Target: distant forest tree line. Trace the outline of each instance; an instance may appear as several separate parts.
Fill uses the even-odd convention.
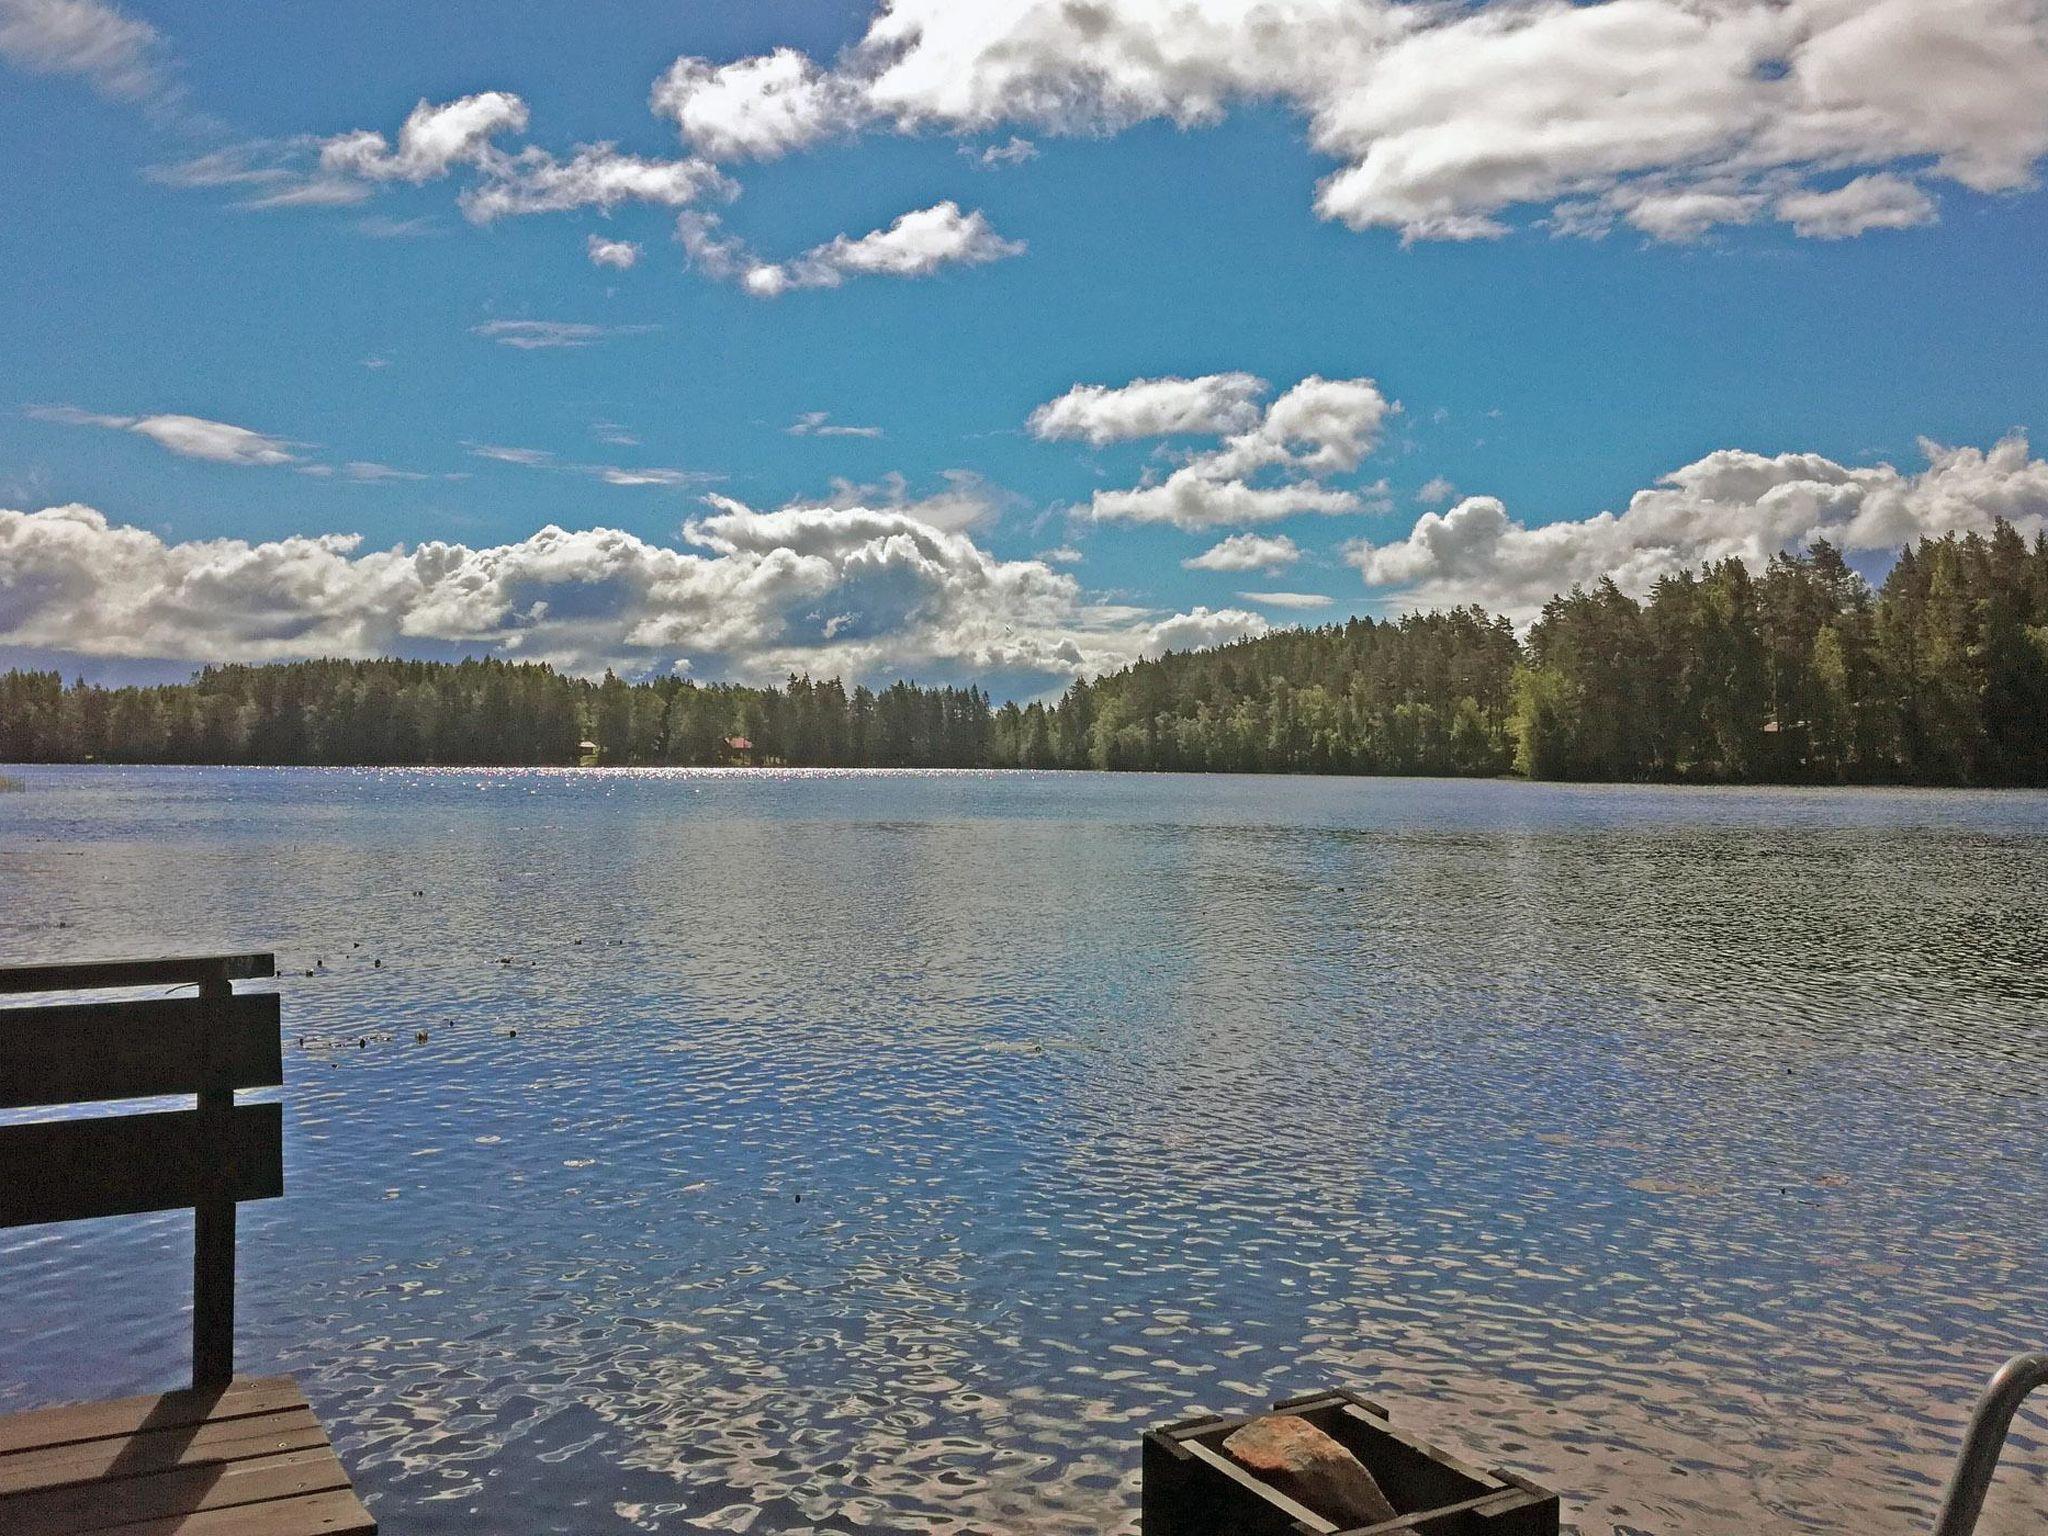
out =
[[[1734,558],[1661,579],[1641,603],[1608,581],[1552,599],[1524,640],[1506,619],[1476,607],[1278,632],[1203,651],[1167,655],[1070,687],[1056,703],[994,706],[982,690],[897,684],[877,691],[793,675],[783,688],[570,677],[538,664],[335,660],[207,667],[184,685],[106,689],[31,670],[0,675],[0,761],[351,765],[716,765],[1070,768],[1354,774],[1527,775],[1543,779],[2048,785],[2048,536],[2028,542],[2003,521],[1989,534],[1925,539],[1904,550],[1877,592],[1828,544],[1773,558],[1759,575]]]

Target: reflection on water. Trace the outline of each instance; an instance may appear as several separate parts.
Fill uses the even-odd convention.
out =
[[[1362,1386],[1410,1424],[1561,1487],[1584,1533],[1924,1530],[1971,1397],[2004,1354],[2048,1343],[2048,1192],[2041,1093],[2048,1056],[2048,797],[1920,793],[1679,792],[1423,782],[869,774],[179,771],[40,769],[0,805],[0,957],[275,947],[286,977],[289,1198],[243,1209],[241,1363],[299,1373],[374,1506],[396,1531],[1102,1532],[1135,1530],[1135,1442],[1143,1425],[1341,1383]],[[166,1217],[0,1233],[0,1406],[174,1384],[183,1368],[188,1222]],[[2016,1536],[2048,1513],[2042,1418],[2021,1419],[1982,1530]]]

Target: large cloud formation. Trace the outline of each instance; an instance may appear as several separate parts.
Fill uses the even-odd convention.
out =
[[[80,505],[0,513],[0,643],[98,656],[253,662],[316,656],[488,654],[552,662],[578,671],[691,669],[705,676],[771,680],[791,670],[877,680],[903,675],[978,681],[1005,692],[1031,693],[1153,653],[1262,631],[1264,618],[1235,610],[1166,614],[1090,600],[1073,577],[1036,560],[1005,560],[904,508],[806,505],[765,512],[713,497],[710,512],[684,525],[684,548],[661,547],[615,529],[546,527],[516,543],[478,548],[443,541],[366,552],[355,535],[297,536],[257,543],[228,539],[171,542]]]
[[[1513,520],[1500,499],[1470,496],[1443,513],[1425,513],[1402,542],[1353,544],[1345,554],[1370,587],[1388,590],[1388,601],[1405,608],[1476,602],[1526,622],[1555,594],[1611,576],[1624,590],[1640,596],[1663,574],[1734,556],[1759,569],[1771,554],[1826,538],[1849,553],[1889,551],[1924,535],[1987,530],[2001,517],[2029,535],[2048,530],[2048,462],[2032,456],[2025,436],[2013,433],[1988,450],[1923,444],[1928,467],[1914,474],[1887,464],[1855,469],[1816,454],[1761,455],[1731,449],[1712,453],[1633,495],[1624,511],[1531,527]]]
[[[964,476],[931,501],[887,503],[901,488],[844,488],[834,502],[760,511],[717,496],[671,548],[614,529],[546,527],[519,542],[479,548],[445,541],[367,552],[353,535],[172,542],[79,505],[0,513],[0,644],[105,657],[262,661],[317,656],[492,654],[552,662],[577,671],[690,669],[705,677],[771,680],[793,669],[857,679],[977,680],[1001,694],[1031,694],[1135,659],[1265,632],[1264,616],[1235,607],[1166,613],[1093,597],[1046,559],[1004,560],[988,552],[966,530],[986,517],[987,487]],[[1640,594],[1661,574],[1735,555],[1759,568],[1772,553],[1825,537],[1852,553],[1889,551],[1922,535],[1988,529],[2001,517],[2030,535],[2048,532],[2048,466],[2017,433],[1987,449],[1927,447],[1927,468],[1848,467],[1819,455],[1716,451],[1635,494],[1623,511],[1531,528],[1515,521],[1497,498],[1476,496],[1420,518],[1401,542],[1349,545],[1345,555],[1388,606],[1409,609],[1476,602],[1527,622],[1554,593],[1607,576]],[[1299,557],[1290,540],[1230,539],[1189,564],[1213,572],[1274,567]],[[1305,605],[1312,594],[1243,593],[1266,605]]]
[[[608,141],[577,145],[566,159],[537,145],[502,147],[529,124],[526,101],[505,89],[416,105],[392,138],[375,129],[230,145],[150,172],[160,182],[236,189],[245,207],[350,206],[390,186],[470,173],[458,203],[472,221],[646,202],[683,214],[678,231],[700,270],[768,298],[795,288],[833,288],[855,271],[911,276],[1020,253],[1023,247],[949,201],[915,210],[865,236],[840,235],[790,259],[756,257],[703,207],[739,194],[726,168],[872,132],[1098,134],[1153,120],[1201,126],[1241,108],[1277,105],[1303,120],[1309,145],[1333,166],[1316,187],[1315,212],[1357,230],[1394,229],[1404,241],[1492,239],[1532,222],[1557,234],[1598,238],[1622,226],[1654,241],[1691,242],[1719,228],[1773,222],[1804,238],[1839,240],[1936,222],[1943,192],[2014,193],[2032,188],[2048,146],[2048,5],[2042,0],[1086,0],[880,0],[862,35],[829,62],[788,47],[729,61],[682,55],[653,84],[646,105],[673,125],[689,152],[676,160],[630,155]],[[108,94],[163,95],[155,32],[98,0],[0,0],[0,55],[34,69],[82,74]],[[960,147],[983,167],[1032,158],[1033,142],[1013,134],[1006,146]]]
[[[1623,221],[1656,239],[1691,239],[1717,224],[1781,218],[1799,233],[1831,237],[1925,221],[1934,208],[1921,183],[1945,181],[1989,193],[2027,188],[2048,146],[2048,14],[2036,0],[1513,0],[1468,4],[1431,0],[994,0],[884,0],[863,37],[829,68],[790,50],[724,64],[680,58],[655,89],[653,103],[706,158],[768,158],[865,127],[969,133],[1022,124],[1050,132],[1094,132],[1158,118],[1185,125],[1212,122],[1240,103],[1280,102],[1305,118],[1314,147],[1340,164],[1318,187],[1317,211],[1356,228],[1388,227],[1411,239],[1497,237],[1510,209],[1551,209],[1560,229],[1593,234]],[[1840,197],[1816,214],[1812,197]]]
[[[669,161],[625,153],[609,142],[577,145],[566,160],[535,144],[509,151],[497,141],[526,131],[532,114],[519,95],[493,89],[439,104],[420,99],[392,139],[376,130],[356,130],[328,137],[230,146],[151,171],[155,179],[173,185],[239,188],[248,208],[346,206],[362,202],[390,183],[421,185],[466,169],[475,177],[457,197],[464,215],[474,223],[591,208],[607,214],[625,203],[640,203],[680,210],[677,235],[699,269],[714,277],[735,279],[757,297],[775,297],[794,288],[832,288],[853,275],[926,276],[945,266],[982,264],[1021,254],[1025,245],[998,235],[980,210],[964,211],[951,199],[904,213],[887,226],[857,237],[842,234],[784,262],[758,258],[739,240],[721,232],[718,217],[696,205],[737,195],[738,187],[709,159],[697,154]],[[586,250],[592,261],[628,269],[638,257],[637,245],[592,236]],[[655,94],[658,106],[672,82],[664,81]]]
[[[1324,483],[1329,475],[1354,471],[1377,443],[1386,417],[1398,410],[1371,379],[1304,378],[1261,410],[1256,402],[1270,387],[1254,375],[1231,373],[1191,378],[1140,379],[1123,386],[1079,385],[1033,411],[1027,429],[1041,439],[1078,438],[1099,444],[1146,437],[1197,434],[1222,436],[1219,446],[1192,454],[1165,476],[1150,474],[1136,487],[1096,492],[1085,512],[1096,520],[1170,524],[1191,531],[1270,522],[1303,513],[1335,514],[1356,511],[1367,505],[1357,492]]]

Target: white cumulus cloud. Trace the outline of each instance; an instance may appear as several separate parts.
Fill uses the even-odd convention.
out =
[[[1824,191],[1843,172],[1942,180],[1990,193],[2028,187],[2048,146],[2048,14],[2036,0],[1483,0],[1457,5],[1375,0],[1024,0],[969,6],[949,0],[883,0],[862,38],[828,69],[788,50],[723,65],[679,60],[671,112],[706,153],[776,154],[854,127],[984,133],[1007,125],[1088,134],[1156,118],[1184,125],[1212,122],[1238,106],[1277,103],[1302,117],[1313,148],[1337,164],[1318,189],[1317,211],[1356,228],[1390,227],[1410,240],[1499,237],[1516,209],[1557,210],[1559,228],[1596,234],[1621,219],[1658,239],[1691,239],[1718,225],[1782,216],[1797,232],[1837,236],[1844,220],[1807,218],[1781,200]],[[1890,221],[1863,228],[1901,227],[1906,200],[1892,188]]]
[[[1854,468],[1815,454],[1760,455],[1737,450],[1718,450],[1634,494],[1624,511],[1531,527],[1515,520],[1497,497],[1469,497],[1444,513],[1424,513],[1403,541],[1381,545],[1359,542],[1345,552],[1369,587],[1387,590],[1405,606],[1438,606],[1474,602],[1528,621],[1552,595],[1608,577],[1640,596],[1662,575],[1734,555],[1759,570],[1771,554],[1825,538],[1850,553],[1890,550],[1925,535],[1988,530],[2000,516],[2030,535],[2048,529],[2048,462],[2032,457],[2026,437],[2015,433],[1988,449],[1924,444],[1927,468],[1910,474],[1889,464]]]
[[[1245,431],[1256,424],[1260,416],[1259,398],[1269,390],[1265,380],[1245,372],[1229,372],[1189,378],[1167,377],[1135,380],[1124,386],[1081,384],[1035,409],[1027,422],[1028,431],[1042,440],[1079,439],[1101,446],[1120,441],[1180,434],[1212,435]]]
[[[904,474],[892,471],[873,483],[859,483],[835,477],[830,495],[819,500],[794,502],[784,510],[875,508],[906,516],[946,532],[965,533],[994,524],[1006,510],[1021,500],[970,469],[953,468],[940,471],[941,488],[925,494],[915,493]]]
[[[1272,486],[1254,486],[1241,479],[1212,473],[1205,462],[1180,468],[1162,480],[1133,488],[1096,492],[1087,513],[1098,520],[1169,524],[1193,532],[1224,526],[1267,523],[1302,514],[1334,515],[1358,510],[1362,504],[1356,493],[1310,481],[1294,481]]]
[[[589,206],[607,212],[627,201],[679,208],[711,195],[730,195],[732,184],[708,162],[694,158],[673,161],[657,160],[619,152],[612,144],[580,145],[566,162],[537,146],[529,146],[513,156],[494,152],[483,161],[484,180],[462,192],[459,201],[466,218],[483,225],[501,217],[562,212]]]
[[[652,88],[651,106],[657,113],[674,119],[685,138],[705,156],[720,160],[781,155],[851,125],[856,105],[846,87],[799,51],[782,47],[769,54],[718,66],[696,56],[679,58]]]
[[[519,96],[507,92],[487,91],[439,105],[420,100],[400,128],[395,149],[382,133],[363,129],[324,140],[320,147],[320,166],[331,174],[377,181],[400,180],[416,184],[444,176],[457,164],[478,164],[488,157],[491,137],[504,132],[523,132],[529,121],[529,108]]]
[[[786,262],[769,262],[753,255],[741,240],[721,233],[716,215],[688,212],[678,217],[677,234],[696,268],[715,278],[735,280],[754,297],[775,298],[793,289],[839,287],[849,275],[928,276],[949,265],[979,265],[1022,254],[1025,244],[998,236],[980,209],[965,213],[951,200],[901,215],[887,227],[854,238],[843,234]]]
[[[773,157],[860,132],[1099,133],[1154,119],[1184,125],[1214,122],[1236,109],[1281,107],[1303,121],[1309,146],[1331,167],[1315,193],[1316,212],[1354,228],[1397,230],[1404,240],[1500,238],[1522,221],[1588,237],[1626,226],[1659,241],[1691,241],[1719,228],[1777,221],[1801,236],[1832,239],[1932,222],[1943,186],[1996,194],[2030,188],[2048,151],[2048,9],[2036,0],[1204,0],[880,0],[862,36],[829,62],[788,47],[726,62],[682,56],[653,85],[648,105],[673,123],[691,152],[682,160],[647,160],[604,143],[580,145],[567,160],[536,146],[509,152],[497,141],[528,126],[525,100],[500,89],[415,107],[393,138],[372,129],[298,142],[258,165],[215,164],[260,207],[351,203],[392,182],[427,182],[466,166],[476,173],[461,202],[472,220],[643,201],[680,209],[736,190],[717,163]],[[0,0],[0,54],[26,67],[81,74],[111,94],[148,94],[162,81],[154,30],[100,0]],[[1016,254],[984,227],[969,241],[932,208],[874,235],[835,242],[791,263],[735,257],[727,274],[761,295],[835,284],[850,271],[924,272],[941,263]],[[1004,144],[961,148],[982,167],[1029,159],[1034,141],[1015,133]]]
[[[793,669],[870,680],[906,675],[973,679],[1028,693],[1150,654],[1260,632],[1266,621],[1245,611],[1200,609],[1170,617],[1089,599],[1072,576],[1037,560],[1001,560],[961,533],[887,506],[798,506],[770,512],[712,497],[709,512],[686,523],[681,547],[653,544],[617,529],[546,527],[516,542],[478,548],[439,540],[377,551],[352,534],[173,542],[80,505],[0,512],[0,642],[92,655],[254,661],[300,657],[480,653],[552,662],[582,671],[689,667],[697,675],[772,680]]]
[[[1194,454],[1163,477],[1150,473],[1135,487],[1097,491],[1085,511],[1096,519],[1170,524],[1190,531],[1270,522],[1304,513],[1337,514],[1359,510],[1368,504],[1358,491],[1326,483],[1330,475],[1352,472],[1377,443],[1386,417],[1398,409],[1371,379],[1305,378],[1259,411],[1254,399],[1269,387],[1250,375],[1217,375],[1198,380],[1141,380],[1121,391],[1085,385],[1035,410],[1028,425],[1038,436],[1074,436],[1104,441],[1187,429],[1174,423],[1196,419],[1204,409],[1229,425],[1206,430],[1225,435],[1217,446]],[[1384,485],[1370,488],[1374,503],[1384,500]]]
[[[607,212],[630,201],[679,208],[709,196],[731,196],[737,189],[714,165],[698,156],[669,161],[624,153],[608,142],[577,145],[566,160],[535,144],[508,150],[498,140],[526,132],[531,116],[527,103],[515,93],[491,89],[441,104],[420,100],[399,127],[395,143],[381,131],[362,129],[331,136],[254,140],[151,169],[151,177],[170,185],[237,187],[247,193],[240,206],[259,209],[353,205],[394,183],[420,185],[465,169],[474,175],[457,200],[470,221],[484,225],[502,217],[559,212],[591,207]]]
[[[1903,177],[1886,172],[1861,175],[1833,190],[1799,190],[1780,197],[1775,212],[1801,235],[1824,239],[1847,239],[1874,229],[1902,229],[1933,222],[1938,215],[1933,202],[1920,187]]]
[[[843,235],[807,254],[805,262],[818,261],[837,272],[922,276],[948,264],[980,264],[1023,253],[1024,244],[997,236],[980,210],[963,214],[956,203],[946,201],[904,214],[887,227],[853,239]]]
[[[1144,655],[1155,657],[1168,651],[1180,652],[1211,648],[1237,640],[1266,633],[1271,627],[1263,615],[1240,609],[1211,610],[1205,606],[1198,606],[1191,611],[1175,615],[1152,626],[1144,647]]]
[[[1398,408],[1383,395],[1374,381],[1366,378],[1326,379],[1310,375],[1273,401],[1259,424],[1225,441],[1224,461],[1234,473],[1278,463],[1317,473],[1352,470],[1377,443],[1385,417]]]
[[[1236,573],[1259,571],[1268,573],[1282,569],[1299,561],[1302,553],[1294,540],[1285,536],[1270,537],[1246,533],[1228,536],[1201,554],[1182,561],[1183,568],[1194,570]]]
[[[620,270],[630,270],[638,261],[642,253],[641,247],[632,241],[608,239],[592,232],[586,239],[586,254],[592,264]]]

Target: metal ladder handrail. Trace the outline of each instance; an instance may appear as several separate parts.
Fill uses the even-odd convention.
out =
[[[2023,1400],[2036,1389],[2048,1384],[2048,1354],[2026,1354],[2013,1357],[1994,1375],[1972,1415],[1934,1530],[1934,1536],[1972,1536],[1999,1460],[2011,1421]]]

